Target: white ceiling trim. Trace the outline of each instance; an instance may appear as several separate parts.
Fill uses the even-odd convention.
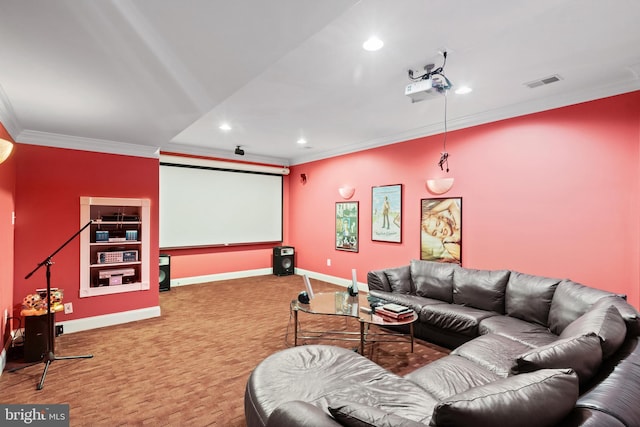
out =
[[[0,83],[0,123],[2,123],[7,131],[15,141],[17,135],[22,131],[22,129],[17,121],[16,116],[11,103],[4,90]]]
[[[17,142],[43,146],[86,151],[151,158],[159,158],[159,147],[96,139],[42,132],[26,130],[20,133],[16,139]]]
[[[447,131],[457,130],[549,110],[640,90],[640,80],[633,81],[597,87],[589,90],[582,90],[571,93],[542,98],[527,102],[508,106],[454,119],[447,119]],[[291,161],[291,166],[356,152],[434,135],[444,132],[444,122],[439,122],[431,125],[413,129],[386,137],[347,145],[339,148],[310,155],[295,156]]]

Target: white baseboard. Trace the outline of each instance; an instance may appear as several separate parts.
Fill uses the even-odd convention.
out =
[[[159,306],[146,308],[133,310],[122,312],[103,315],[65,321],[56,322],[56,325],[63,325],[65,334],[116,325],[141,320],[158,317],[162,314]]]
[[[172,279],[170,283],[171,287],[178,286],[182,286],[217,281],[265,275],[273,273],[271,268],[264,268],[260,269],[221,273],[201,276],[197,276],[184,278]]]

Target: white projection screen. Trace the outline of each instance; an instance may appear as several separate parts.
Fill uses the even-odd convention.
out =
[[[160,246],[162,249],[281,242],[283,233],[283,179],[282,175],[163,163],[160,162]]]

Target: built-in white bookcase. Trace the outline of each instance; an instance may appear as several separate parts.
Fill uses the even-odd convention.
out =
[[[91,221],[91,224],[80,234],[80,297],[87,297],[150,289],[150,235],[149,229],[150,213],[150,199],[121,198],[80,197],[80,224],[82,228]]]

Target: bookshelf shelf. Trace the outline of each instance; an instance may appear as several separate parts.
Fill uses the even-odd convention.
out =
[[[90,197],[80,197],[80,221],[83,226],[92,221],[87,231],[82,233],[80,240],[81,247],[80,256],[80,298],[150,289],[150,252],[149,241],[150,201],[145,199]]]

